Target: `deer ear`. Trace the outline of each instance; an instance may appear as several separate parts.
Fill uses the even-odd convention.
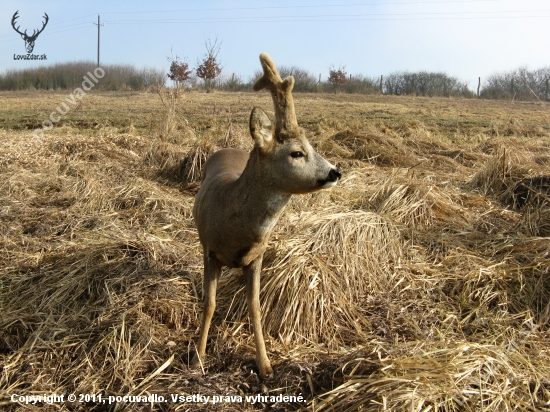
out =
[[[251,113],[249,125],[251,135],[255,142],[255,146],[261,148],[270,144],[273,139],[273,133],[272,124],[268,117],[262,109],[255,107]]]

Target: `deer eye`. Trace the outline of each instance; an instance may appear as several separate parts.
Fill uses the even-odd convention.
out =
[[[294,151],[290,153],[290,155],[291,157],[297,159],[295,158],[299,158],[304,157],[304,153],[300,151]]]

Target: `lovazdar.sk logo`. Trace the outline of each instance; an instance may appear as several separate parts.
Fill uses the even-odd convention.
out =
[[[18,55],[14,54],[14,60],[46,60],[47,58],[45,54],[41,55],[36,55],[32,54],[35,44],[36,39],[46,26],[49,20],[47,13],[44,13],[44,21],[41,29],[34,29],[32,35],[28,35],[26,28],[22,33],[18,24],[16,28],[18,14],[18,10],[13,15],[11,23],[14,30],[19,34],[20,34],[25,43],[25,47],[28,55]]]

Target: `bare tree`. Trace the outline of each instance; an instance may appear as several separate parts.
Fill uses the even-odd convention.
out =
[[[213,43],[210,38],[205,41],[206,53],[202,61],[197,61],[197,66],[196,73],[198,77],[204,80],[207,92],[212,91],[213,81],[222,73],[222,69],[218,60],[218,56],[221,46],[221,41],[220,43],[216,37]]]

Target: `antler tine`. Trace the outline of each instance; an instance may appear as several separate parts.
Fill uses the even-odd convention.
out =
[[[12,26],[16,32],[20,34],[20,35],[24,35],[26,34],[26,30],[25,33],[20,32],[19,29],[20,26],[15,27],[16,21],[19,16],[18,15],[18,11],[16,11],[13,16],[12,19]]]
[[[49,20],[49,15],[48,17],[47,13],[44,13],[45,23],[44,21],[43,26],[35,35],[33,32],[33,37],[36,36],[37,36],[43,31],[47,24]]]
[[[46,21],[44,21],[42,29],[39,31],[41,32],[43,31],[47,24],[49,20],[49,17],[45,11],[43,18],[44,16],[45,20]]]
[[[260,59],[264,73],[254,84],[253,89],[257,91],[267,88],[270,92],[273,99],[275,111],[275,128],[276,136],[280,139],[280,132],[283,131],[289,132],[298,128],[293,102],[292,91],[294,84],[294,80],[293,76],[288,76],[283,81],[273,61],[269,55],[265,52],[260,54]]]
[[[15,29],[15,27],[16,20],[19,16],[18,15],[18,9],[14,14],[12,18],[12,27],[13,25]]]

